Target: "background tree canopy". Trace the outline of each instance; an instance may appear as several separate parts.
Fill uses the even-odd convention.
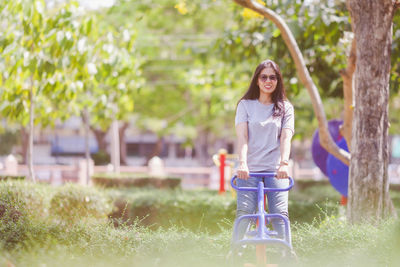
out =
[[[165,101],[163,107],[173,114],[195,103],[195,99],[206,104],[208,87],[212,86],[213,104],[225,102],[222,106],[214,105],[216,109],[226,107],[215,115],[221,118],[222,112],[232,120],[236,102],[245,91],[254,68],[263,59],[270,58],[276,61],[282,69],[289,98],[296,106],[296,138],[310,138],[317,125],[307,94],[298,80],[293,62],[280,36],[279,30],[269,21],[262,18],[254,12],[242,8],[227,0],[203,1],[174,1],[170,0],[156,1],[126,1],[120,1],[106,13],[103,22],[119,26],[125,20],[134,21],[138,29],[138,48],[147,60],[142,71],[147,78],[146,87],[149,93],[138,95],[143,104],[143,109],[137,105],[135,111],[145,110],[162,120],[161,113],[152,111],[151,104],[161,108],[156,99],[168,96],[174,97],[175,101],[170,108]],[[352,35],[348,12],[344,1],[313,1],[266,1],[269,7],[277,11],[289,25],[304,55],[307,65],[323,99],[328,119],[338,118],[342,110],[343,84],[339,73],[346,65],[346,56],[351,44]],[[399,84],[398,41],[394,38],[393,47],[391,85],[392,98],[391,114],[395,114],[399,108],[398,99]],[[198,80],[199,75],[192,75],[198,71],[203,73],[212,72],[218,68],[219,80],[208,84]],[[197,113],[194,119],[189,111],[179,123],[191,128],[203,123]],[[233,133],[223,131],[227,124],[221,124],[211,131],[216,135]],[[398,121],[393,115],[391,133],[398,132]],[[400,32],[394,19],[394,37]],[[214,110],[209,110],[207,116],[212,116]],[[146,101],[146,96],[150,96],[151,101]],[[197,93],[194,89],[186,90],[197,86]],[[217,83],[225,84],[218,88]],[[210,124],[216,125],[211,118]],[[191,79],[181,78],[191,76]]]
[[[27,108],[29,101],[24,81],[33,78],[39,86],[36,98],[36,122],[43,126],[79,113],[83,106],[90,107],[92,127],[106,131],[114,115],[112,107],[118,106],[117,119],[128,122],[135,118],[135,127],[156,133],[160,138],[173,133],[186,139],[190,146],[204,134],[209,138],[200,142],[205,146],[218,138],[232,138],[234,113],[237,101],[247,88],[252,73],[256,65],[265,58],[271,58],[279,64],[282,70],[289,99],[296,107],[296,138],[309,139],[317,126],[308,96],[298,80],[293,62],[275,26],[252,11],[245,9],[228,0],[193,1],[179,0],[117,0],[113,7],[94,10],[56,14],[62,4],[48,10],[44,1],[34,1],[36,9],[44,11],[32,19],[31,25],[37,22],[43,34],[34,30],[27,32],[29,24],[20,24],[17,15],[25,9],[16,9],[10,13],[6,3],[1,4],[1,17],[7,26],[0,36],[0,47],[2,54],[0,61],[1,111],[3,116],[20,125],[28,124]],[[344,0],[300,1],[272,1],[265,1],[269,7],[277,11],[287,22],[304,55],[308,69],[321,93],[328,119],[339,118],[342,110],[342,80],[338,71],[344,68],[352,34],[347,11]],[[390,133],[399,133],[400,123],[395,115],[400,109],[399,17],[395,15],[393,32],[390,117],[391,124]],[[25,37],[17,45],[16,40],[21,36],[37,36],[46,36],[55,57],[40,61],[46,42],[34,45]],[[21,73],[25,79],[10,78],[11,73]],[[64,27],[57,34],[49,28],[57,26]],[[29,70],[38,65],[37,73],[32,76]],[[47,18],[47,13],[49,17],[48,26],[42,27]],[[68,110],[58,108],[61,102]],[[60,18],[65,24],[56,24]]]

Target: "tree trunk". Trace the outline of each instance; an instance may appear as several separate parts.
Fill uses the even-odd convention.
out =
[[[375,221],[389,215],[391,211],[391,203],[389,195],[388,168],[389,155],[388,142],[388,107],[391,47],[392,39],[392,22],[394,7],[392,0],[368,1],[348,0],[348,5],[353,25],[354,35],[356,42],[356,59],[357,57],[355,76],[355,100],[354,117],[352,133],[352,152],[349,177],[349,194],[347,214],[348,220],[353,223],[365,221]]]
[[[23,163],[26,164],[28,163],[28,155],[29,133],[29,129],[26,129],[26,127],[21,126],[20,132],[21,142],[21,154],[23,159]]]
[[[202,165],[206,165],[211,159],[211,155],[209,155],[208,151],[209,141],[209,137],[210,133],[209,129],[202,129],[204,130],[199,130],[199,134],[194,145],[196,153],[195,157]]]
[[[340,131],[341,135],[345,138],[349,152],[351,152],[352,125],[353,119],[353,112],[354,104],[353,100],[354,90],[353,81],[355,69],[356,55],[356,43],[353,37],[351,48],[349,55],[347,59],[347,68],[340,71],[343,81],[344,106],[343,123],[340,127]]]
[[[113,172],[119,174],[120,172],[120,152],[119,147],[120,149],[119,129],[119,123],[117,119],[114,119],[114,120],[111,125],[111,162],[113,166]]]
[[[30,112],[29,127],[28,150],[27,152],[29,176],[31,181],[36,182],[35,174],[33,164],[33,145],[34,125],[34,95],[33,88],[31,87],[30,92],[29,90],[30,104]],[[32,87],[33,85],[33,81],[31,78],[31,85]]]
[[[106,137],[107,131],[104,131],[100,129],[97,129],[91,126],[90,128],[94,134],[100,151],[107,151],[107,143],[105,139]]]
[[[164,138],[162,137],[158,137],[157,141],[151,153],[147,155],[145,163],[145,166],[148,166],[148,164],[151,158],[156,157],[154,156],[159,156],[161,154],[164,143]]]
[[[125,132],[128,127],[129,127],[129,123],[128,122],[124,122],[122,126],[119,128],[120,146],[120,160],[121,164],[126,165],[127,165],[127,150],[125,136]]]
[[[90,158],[91,160],[90,154],[90,150],[89,139],[90,129],[89,114],[87,108],[84,108],[83,112],[83,116],[82,116],[84,124],[85,134],[85,148],[86,168],[86,182],[85,180],[86,185],[89,185],[90,181]]]

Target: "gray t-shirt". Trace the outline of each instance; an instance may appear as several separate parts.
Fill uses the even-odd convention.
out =
[[[274,117],[272,116],[274,104],[267,105],[261,104],[258,99],[256,100],[241,100],[238,105],[235,120],[235,125],[244,122],[248,122],[248,144],[247,163],[250,172],[269,171],[275,171],[279,168],[280,158],[280,141],[281,129],[288,128],[294,132],[294,110],[292,104],[287,101],[284,101],[284,107],[285,111],[283,116],[279,117]]]

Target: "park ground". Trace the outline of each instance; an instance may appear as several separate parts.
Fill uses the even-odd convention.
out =
[[[221,195],[211,190],[163,190],[151,188],[110,189],[80,186],[71,184],[59,187],[42,184],[32,184],[28,182],[2,181],[0,185],[0,266],[186,266],[231,266],[226,257],[230,248],[230,240],[235,210],[235,196],[231,192]],[[268,251],[270,261],[286,266],[394,266],[400,262],[398,251],[400,247],[400,222],[395,219],[390,219],[374,224],[349,225],[344,218],[345,207],[340,205],[340,195],[328,184],[321,183],[307,186],[292,191],[290,197],[290,211],[293,235],[293,245],[298,257],[298,261],[281,259],[272,247]],[[255,256],[254,251],[248,247],[241,260],[251,262]],[[393,190],[391,194],[396,208],[400,211],[400,192]]]

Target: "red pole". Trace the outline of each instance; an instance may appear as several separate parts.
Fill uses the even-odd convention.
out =
[[[221,194],[225,192],[224,183],[225,185],[225,164],[226,154],[227,154],[226,150],[222,149],[219,151],[220,169],[220,183],[219,194]]]
[[[341,198],[340,205],[345,206],[347,205],[347,199],[348,201],[347,197],[346,197],[342,195]]]

